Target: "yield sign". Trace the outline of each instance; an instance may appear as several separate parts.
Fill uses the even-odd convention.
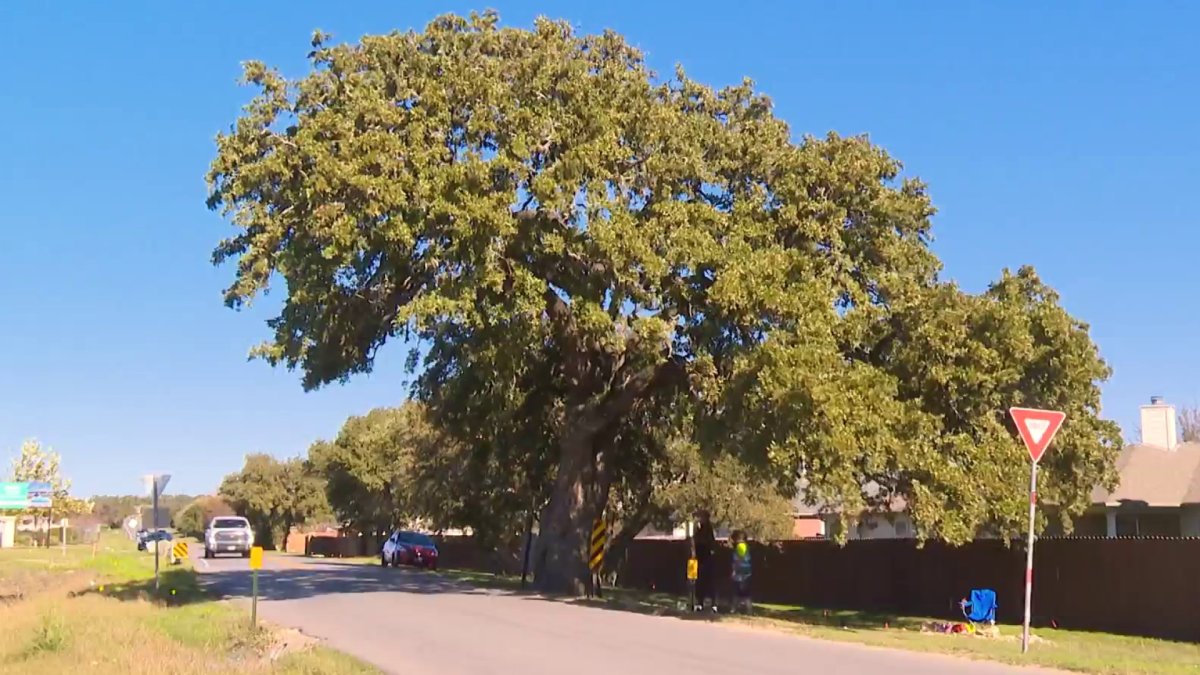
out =
[[[1012,407],[1009,411],[1034,463],[1039,462],[1045,451],[1058,431],[1066,416],[1064,412],[1057,411]]]

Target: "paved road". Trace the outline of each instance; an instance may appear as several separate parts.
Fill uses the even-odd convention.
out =
[[[299,558],[268,556],[260,576],[259,616],[275,624],[296,628],[392,673],[418,673],[434,675],[481,675],[495,673],[530,675],[587,675],[687,673],[691,675],[726,675],[744,672],[760,675],[794,675],[798,673],[861,673],[899,675],[1009,675],[1028,671],[986,663],[801,638],[729,625],[652,616],[548,601],[502,591],[475,589],[429,573]],[[203,581],[231,597],[249,597],[250,583],[247,561],[236,558],[196,562]]]

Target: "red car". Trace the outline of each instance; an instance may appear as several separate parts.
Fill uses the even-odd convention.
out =
[[[425,534],[409,531],[396,530],[384,543],[381,552],[381,563],[383,567],[391,566],[398,567],[402,565],[419,567],[432,570],[436,570],[438,566],[438,550],[432,538]]]

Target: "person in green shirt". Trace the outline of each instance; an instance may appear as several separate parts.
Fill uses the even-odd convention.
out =
[[[731,572],[734,593],[733,602],[733,611],[736,612],[740,609],[749,615],[752,610],[750,585],[752,570],[751,558],[746,537],[741,530],[732,532],[731,539],[733,550]]]

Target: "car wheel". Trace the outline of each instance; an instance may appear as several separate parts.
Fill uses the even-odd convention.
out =
[[[245,551],[241,553],[243,559],[244,558],[248,558],[250,557],[250,553],[249,551]]]

